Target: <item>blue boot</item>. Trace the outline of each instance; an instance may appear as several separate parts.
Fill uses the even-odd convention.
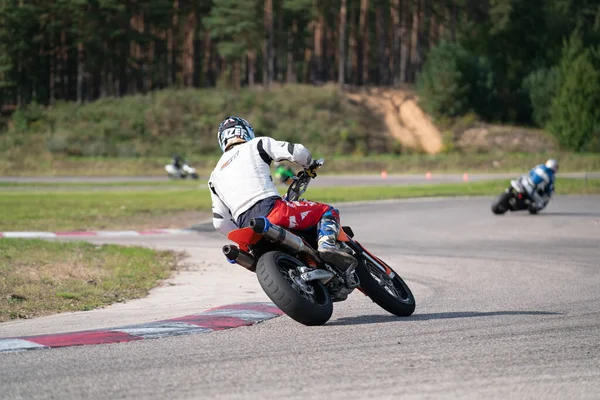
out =
[[[339,219],[329,212],[324,214],[318,225],[318,247],[317,249],[320,256],[325,262],[329,263],[342,270],[346,270],[356,265],[357,261],[352,255],[342,249],[341,245],[337,240],[340,228]]]

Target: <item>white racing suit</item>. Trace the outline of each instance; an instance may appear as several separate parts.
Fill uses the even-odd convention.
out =
[[[357,261],[343,249],[337,241],[340,228],[339,211],[326,204],[307,201],[288,202],[281,198],[270,173],[270,162],[286,160],[297,163],[306,168],[312,163],[311,153],[303,145],[274,140],[269,137],[259,137],[243,143],[235,145],[224,153],[210,176],[208,184],[211,192],[214,227],[224,235],[235,229],[247,226],[251,218],[265,217],[272,223],[287,229],[304,230],[318,228],[318,250],[322,258],[340,267],[348,267]]]

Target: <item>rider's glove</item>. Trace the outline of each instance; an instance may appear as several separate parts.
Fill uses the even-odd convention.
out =
[[[306,172],[309,177],[313,178],[313,179],[317,177],[316,169],[314,169],[308,168],[310,169],[306,169]]]

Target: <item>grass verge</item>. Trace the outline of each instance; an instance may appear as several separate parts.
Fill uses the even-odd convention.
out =
[[[158,251],[137,247],[126,247],[114,245],[95,245],[83,242],[54,242],[26,239],[1,239],[0,244],[0,322],[16,319],[36,317],[60,312],[89,310],[129,299],[143,297],[159,280],[167,278],[176,267],[180,258],[176,253],[165,251]]]
[[[378,173],[385,169],[389,174],[412,173],[424,173],[428,171],[435,173],[489,173],[512,172],[519,173],[527,170],[537,163],[543,162],[548,158],[557,158],[561,164],[561,172],[589,172],[600,171],[600,153],[545,153],[539,154],[517,153],[501,153],[497,154],[485,153],[461,153],[455,152],[435,155],[415,154],[392,155],[394,154],[334,156],[314,152],[315,157],[325,156],[326,160],[326,168],[322,172],[326,174],[335,174],[346,173],[361,174]],[[3,157],[0,150],[0,176],[162,176],[167,177],[163,166],[171,161],[167,158],[161,157],[134,158],[86,157],[68,157],[28,153],[20,157]],[[190,166],[196,167],[202,178],[208,177],[218,160],[218,156],[211,155],[201,156],[189,155]]]
[[[149,180],[145,181],[131,181],[109,182],[0,182],[0,189],[42,189],[46,188],[51,189],[64,189],[68,190],[79,189],[112,188],[113,187],[120,188],[135,187],[151,189],[157,187],[166,189],[171,188],[177,189],[186,188],[205,188],[207,184],[207,180],[166,180],[162,181]]]
[[[161,228],[168,226],[158,225],[168,217],[185,216],[178,220],[180,225],[171,227],[185,228],[208,217],[211,205],[208,189],[140,190],[131,191],[105,191],[97,190],[92,192],[72,191],[6,191],[0,197],[0,231],[32,230],[40,231]],[[507,179],[482,182],[411,186],[310,188],[306,194],[307,198],[317,201],[332,203],[351,201],[420,197],[497,195],[508,186]],[[600,194],[600,180],[596,179],[591,180],[561,178],[557,180],[557,194]]]

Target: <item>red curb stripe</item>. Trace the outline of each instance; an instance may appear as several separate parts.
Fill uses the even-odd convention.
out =
[[[130,335],[124,332],[112,331],[89,331],[87,332],[79,332],[51,335],[45,335],[20,338],[22,339],[53,348],[72,346],[83,345],[106,344],[110,343],[129,342],[143,339],[142,337]]]
[[[223,310],[223,309],[232,310],[248,310],[255,311],[266,312],[278,315],[282,315],[285,313],[275,306],[272,306],[264,304],[231,304],[233,305],[228,305],[212,308],[206,311]]]
[[[96,232],[84,231],[68,231],[64,232],[56,232],[55,234],[58,236],[96,236],[97,234]]]
[[[3,235],[4,234],[0,233],[0,237],[3,237]]]
[[[186,323],[214,330],[222,330],[231,328],[235,328],[243,326],[249,326],[255,324],[255,322],[242,319],[241,318],[224,316],[198,315],[194,315],[185,317],[168,320],[171,321],[186,322]]]

